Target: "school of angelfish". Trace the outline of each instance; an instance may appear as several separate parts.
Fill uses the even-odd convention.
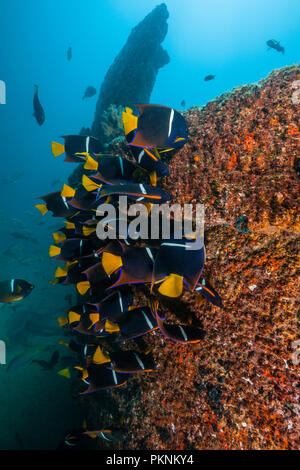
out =
[[[150,350],[145,343],[134,341],[135,345],[144,345],[143,352],[133,349],[121,350],[123,342],[138,338],[158,329],[166,339],[186,344],[199,342],[205,335],[204,330],[188,325],[168,322],[160,311],[159,301],[164,298],[175,299],[180,297],[185,287],[200,294],[215,305],[222,306],[221,298],[203,275],[205,260],[205,248],[203,243],[196,249],[188,249],[191,238],[185,235],[180,239],[174,238],[174,225],[172,225],[169,239],[161,237],[157,240],[140,240],[132,236],[102,239],[97,236],[99,223],[108,233],[116,221],[108,220],[97,213],[97,207],[105,201],[115,208],[117,220],[121,218],[119,202],[119,196],[127,196],[128,206],[137,202],[146,206],[150,221],[152,205],[170,201],[172,196],[157,185],[157,181],[168,174],[168,167],[160,156],[173,154],[186,143],[188,136],[187,124],[183,116],[172,108],[158,105],[137,105],[134,109],[126,108],[122,115],[129,158],[100,154],[100,143],[95,137],[76,135],[64,136],[64,144],[52,142],[52,150],[54,157],[65,153],[65,161],[83,163],[82,183],[74,188],[65,184],[61,190],[41,197],[44,203],[36,206],[43,215],[50,210],[54,217],[65,218],[65,226],[53,234],[54,242],[48,251],[51,258],[65,262],[64,266],[57,266],[54,284],[75,284],[78,292],[78,303],[67,310],[67,315],[58,318],[59,324],[68,330],[70,341],[65,345],[78,355],[80,363],[76,368],[85,386],[81,395],[124,385],[133,374],[152,371],[156,366]],[[90,438],[100,437],[109,441],[121,440],[121,433],[115,430],[103,429],[81,433]],[[67,435],[65,445],[76,446],[78,435]],[[63,369],[60,374],[70,378],[70,369]],[[139,291],[147,300],[141,305]]]

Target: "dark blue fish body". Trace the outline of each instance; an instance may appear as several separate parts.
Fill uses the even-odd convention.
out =
[[[45,119],[45,115],[44,110],[39,100],[38,93],[38,87],[39,86],[35,85],[35,91],[33,100],[33,104],[34,112],[33,114],[36,119],[37,123],[41,126],[44,123]]]
[[[72,58],[72,47],[70,46],[67,51],[67,60],[69,60],[69,62]]]
[[[280,44],[277,40],[271,39],[272,40],[268,40],[266,43],[268,47],[273,49],[277,51],[282,53],[283,55],[285,52],[285,51],[284,47],[280,45]]]
[[[215,77],[215,75],[207,75],[204,79],[204,81],[210,81],[214,79]]]
[[[82,99],[83,99],[94,96],[95,95],[97,91],[96,90],[93,86],[88,86]]]

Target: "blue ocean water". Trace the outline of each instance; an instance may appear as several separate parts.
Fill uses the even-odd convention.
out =
[[[7,355],[9,360],[24,350],[46,344],[50,348],[39,357],[47,358],[55,349],[60,338],[60,331],[55,332],[57,318],[65,306],[65,289],[54,291],[48,281],[52,278],[55,268],[47,256],[51,233],[58,225],[54,219],[43,220],[34,207],[38,196],[51,192],[56,184],[63,185],[71,170],[62,160],[51,157],[50,142],[61,135],[78,133],[82,126],[90,126],[93,120],[97,96],[82,101],[86,86],[93,85],[98,92],[106,71],[126,41],[131,29],[149,13],[159,2],[154,0],[50,0],[9,0],[0,3],[0,79],[6,83],[6,105],[0,105],[1,205],[1,280],[16,277],[30,280],[36,287],[31,296],[15,307],[6,306],[0,310],[0,339],[7,341]],[[150,101],[181,109],[181,100],[186,101],[186,107],[202,105],[217,96],[237,86],[258,81],[274,70],[299,61],[300,32],[300,0],[212,0],[208,2],[201,0],[167,0],[169,30],[163,45],[170,55],[170,63],[159,71]],[[71,419],[78,419],[73,412],[68,380],[52,372],[43,371],[35,363],[8,373],[0,364],[0,420],[3,424],[0,433],[0,448],[16,448],[16,432],[23,437],[25,447],[41,448],[56,447]],[[36,83],[39,87],[39,96],[46,115],[45,123],[40,128],[32,115],[33,88]],[[53,330],[50,336],[39,336],[24,322],[24,318]],[[285,55],[267,48],[266,41],[273,38],[277,40],[285,47]],[[73,59],[68,61],[66,56],[68,46],[72,47]],[[217,76],[210,83],[203,80],[209,73]],[[21,232],[27,239],[15,239],[14,232]]]

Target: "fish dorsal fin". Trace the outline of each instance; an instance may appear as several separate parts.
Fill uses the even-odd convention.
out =
[[[137,128],[138,119],[136,115],[135,117],[133,114],[133,110],[127,107],[126,106],[126,111],[122,113],[122,118],[125,134],[126,135]]]
[[[180,296],[182,292],[183,288],[183,277],[176,274],[171,274],[163,281],[158,290],[162,295],[175,298]]]
[[[111,253],[104,252],[102,258],[102,266],[104,270],[107,275],[110,275],[118,269],[123,265],[121,257],[113,254]]]

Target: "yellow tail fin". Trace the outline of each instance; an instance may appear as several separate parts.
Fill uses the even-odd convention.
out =
[[[49,255],[50,257],[54,257],[60,254],[61,252],[61,248],[57,247],[58,246],[51,245],[49,249]]]
[[[68,273],[67,270],[68,269],[62,268],[59,266],[58,266],[55,272],[55,278],[64,277],[66,277]]]
[[[64,145],[53,141],[51,144],[52,154],[56,157],[64,153],[65,151],[65,147]]]
[[[81,295],[83,295],[87,292],[90,287],[90,285],[89,281],[83,281],[78,283],[77,284],[76,286],[78,291]]]
[[[97,170],[98,168],[98,162],[95,160],[89,155],[88,155],[86,159],[86,161],[84,165],[84,169],[91,170]]]
[[[47,212],[48,212],[47,206],[44,204],[38,204],[34,206],[41,212],[42,216],[43,215]]]
[[[102,258],[102,266],[107,275],[110,275],[123,265],[121,256],[119,256],[109,253],[104,252]]]
[[[117,324],[110,320],[106,320],[105,325],[105,331],[109,333],[119,332],[120,330],[119,326]]]
[[[122,118],[125,134],[126,135],[130,133],[131,131],[136,129],[138,124],[138,120],[137,116],[134,116],[133,113],[132,109],[126,107],[126,111],[122,113]]]
[[[86,236],[87,236],[96,231],[96,228],[85,226],[83,226],[82,231],[83,235]]]
[[[66,369],[63,369],[59,371],[58,370],[58,375],[60,375],[69,379],[71,378],[71,376],[70,372],[68,368],[64,368]]]
[[[87,191],[94,191],[102,187],[101,183],[100,185],[94,182],[89,178],[85,175],[83,175],[82,180],[82,184]]]
[[[65,317],[59,317],[57,318],[58,324],[60,327],[64,326],[68,324],[68,319]],[[61,341],[60,344],[62,344]]]
[[[81,317],[80,318],[80,314],[77,314],[79,313],[73,311],[69,311],[68,316],[69,324],[76,322],[79,322]]]
[[[101,364],[105,363],[110,362],[110,357],[102,352],[101,348],[98,346],[93,356],[93,363],[97,364]]]
[[[158,290],[162,295],[175,298],[180,296],[182,292],[183,288],[183,277],[176,274],[171,274],[163,281]]]
[[[54,233],[52,234],[53,236],[54,242],[57,244],[65,240],[66,240],[66,235],[64,234],[58,233]]]
[[[67,221],[65,221],[65,228],[68,229],[75,229],[75,224]]]
[[[64,197],[74,197],[75,194],[75,190],[69,186],[65,184],[63,186],[63,190],[61,192],[61,196]]]

